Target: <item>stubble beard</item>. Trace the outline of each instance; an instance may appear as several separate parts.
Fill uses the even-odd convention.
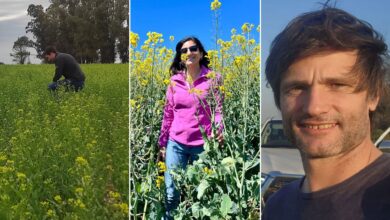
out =
[[[333,117],[332,119],[336,118],[338,122],[339,136],[331,140],[324,140],[320,142],[317,142],[315,146],[306,139],[305,138],[305,134],[300,133],[297,126],[298,122],[304,119],[313,119],[319,121],[332,121],[328,118],[310,118],[304,116],[296,119],[290,118],[284,123],[284,128],[286,135],[293,144],[297,146],[303,156],[309,159],[324,158],[333,157],[339,155],[346,154],[357,147],[361,143],[363,142],[367,135],[367,132],[370,132],[370,121],[365,118],[363,119],[356,116],[350,116],[346,118],[343,118],[340,116]]]

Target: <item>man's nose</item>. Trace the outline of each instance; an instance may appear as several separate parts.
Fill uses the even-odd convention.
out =
[[[328,112],[330,108],[330,105],[329,100],[331,96],[325,89],[320,87],[321,86],[314,85],[307,90],[303,101],[303,111],[307,114],[313,116],[317,116]]]

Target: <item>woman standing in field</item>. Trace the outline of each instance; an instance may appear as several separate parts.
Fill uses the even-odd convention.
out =
[[[223,140],[222,132],[222,104],[223,98],[218,90],[221,83],[221,76],[210,70],[208,66],[209,62],[206,51],[200,41],[194,37],[187,37],[176,44],[176,54],[170,69],[171,75],[170,84],[167,89],[163,120],[159,139],[160,151],[159,155],[164,159],[167,167],[165,174],[166,198],[166,214],[164,219],[172,219],[171,211],[177,208],[180,197],[180,193],[174,184],[170,170],[177,168],[185,169],[187,164],[193,162],[203,150],[204,141],[202,135],[203,130],[208,137],[213,137],[212,131],[213,117],[215,125],[218,129],[217,139],[220,144]]]

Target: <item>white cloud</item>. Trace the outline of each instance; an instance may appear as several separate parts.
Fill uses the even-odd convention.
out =
[[[0,15],[0,22],[1,22],[17,19],[21,18],[27,15],[27,11],[23,10],[25,11],[22,11],[6,15]]]
[[[32,17],[28,16],[27,11],[29,4],[41,5],[46,9],[50,4],[49,0],[0,0],[0,48],[3,48],[0,51],[0,61],[5,63],[10,64],[14,63],[9,55],[12,51],[12,47],[15,40],[19,37],[26,35],[32,38],[31,34],[26,34],[25,28]],[[32,63],[40,63],[40,60],[36,59],[33,54],[30,58]],[[35,54],[35,50],[32,49],[30,53]]]

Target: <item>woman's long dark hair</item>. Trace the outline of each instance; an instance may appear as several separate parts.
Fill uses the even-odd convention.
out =
[[[200,40],[193,36],[188,36],[190,37],[187,37],[178,42],[176,46],[176,54],[170,68],[171,75],[177,74],[180,71],[182,71],[186,69],[185,65],[181,62],[181,53],[180,51],[184,43],[188,41],[192,41],[198,46],[199,50],[199,52],[203,52],[203,56],[199,62],[200,65],[203,66],[202,65],[208,68],[209,62],[210,62],[208,56],[207,58],[207,53],[204,48]]]

